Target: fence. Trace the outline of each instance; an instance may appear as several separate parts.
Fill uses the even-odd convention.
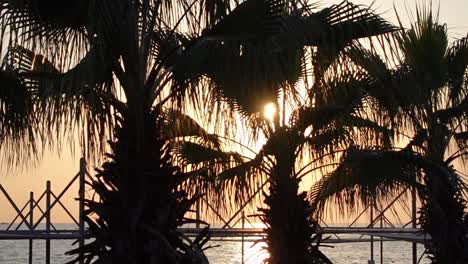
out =
[[[16,213],[16,217],[11,222],[5,230],[0,230],[0,240],[29,240],[29,263],[32,264],[33,260],[34,240],[45,240],[45,254],[46,264],[50,264],[50,241],[54,239],[69,239],[78,240],[80,246],[84,245],[86,234],[84,218],[85,179],[90,176],[86,168],[86,163],[84,159],[80,159],[79,171],[57,196],[51,188],[51,182],[47,181],[45,190],[37,199],[32,191],[29,200],[20,208],[11,197],[5,188],[0,183],[0,192],[7,200]],[[426,243],[429,239],[416,227],[416,195],[414,190],[406,189],[385,208],[379,208],[375,205],[368,205],[347,227],[332,227],[321,221],[323,227],[320,232],[324,234],[328,234],[332,237],[322,243],[354,243],[361,242],[370,243],[370,258],[369,263],[375,263],[374,254],[374,246],[376,242],[380,243],[380,263],[383,263],[384,254],[383,250],[385,241],[400,240],[408,241],[413,243],[412,252],[412,263],[417,264],[419,258],[416,247],[416,243]],[[196,204],[195,213],[198,220],[201,216],[201,203],[205,203],[205,207],[212,211],[223,223],[222,228],[211,228],[213,239],[229,239],[238,241],[242,243],[241,252],[241,262],[244,263],[244,244],[247,240],[251,241],[263,237],[265,234],[262,228],[257,228],[245,215],[245,209],[254,197],[253,195],[248,201],[229,217],[222,217],[220,213],[202,197],[201,201]],[[385,214],[401,196],[409,191],[411,195],[411,221],[402,227],[394,226]],[[60,230],[55,227],[51,220],[51,210],[57,207],[62,208],[77,227],[76,229]],[[78,220],[62,202],[61,198],[67,193],[73,184],[79,184],[78,197],[79,209]],[[355,223],[367,213],[370,217],[369,225],[365,227],[354,227]],[[195,235],[201,230],[198,225],[194,228],[180,228],[187,235]],[[350,239],[342,238],[341,234],[359,234],[360,238]],[[41,202],[45,203],[44,208],[40,206]],[[39,225],[45,220],[45,225]],[[27,229],[20,229],[24,225]],[[234,227],[240,224],[240,228]]]

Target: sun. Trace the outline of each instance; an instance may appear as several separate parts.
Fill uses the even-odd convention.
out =
[[[277,108],[276,110],[276,105],[273,103],[272,102],[265,104],[264,109],[264,110],[263,114],[265,118],[271,121],[273,121],[274,118],[276,114]]]

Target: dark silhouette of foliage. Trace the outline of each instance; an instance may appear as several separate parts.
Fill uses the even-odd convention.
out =
[[[365,71],[371,84],[366,91],[372,99],[374,110],[379,111],[380,121],[393,130],[410,134],[408,143],[400,150],[390,145],[360,150],[350,149],[336,170],[314,186],[311,193],[311,198],[314,204],[322,208],[327,200],[331,198],[338,202],[342,211],[358,202],[365,204],[375,200],[384,201],[407,186],[416,186],[422,203],[419,220],[423,230],[431,236],[431,242],[427,248],[433,263],[465,263],[468,259],[468,238],[466,185],[462,182],[461,175],[454,169],[453,162],[458,159],[464,160],[466,153],[463,137],[467,127],[465,106],[466,96],[466,70],[468,59],[466,55],[466,37],[449,46],[446,25],[440,25],[430,9],[418,8],[416,12],[416,20],[410,29],[402,29],[397,35],[397,47],[389,64],[396,66],[391,67],[375,53],[359,47],[350,49],[348,53],[356,64]]]

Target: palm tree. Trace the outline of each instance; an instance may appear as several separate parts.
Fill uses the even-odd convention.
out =
[[[389,142],[390,131],[365,117],[362,111],[365,98],[362,87],[368,85],[367,80],[348,71],[342,71],[340,76],[326,74],[319,87],[326,96],[321,106],[309,106],[305,103],[300,103],[288,119],[278,127],[274,127],[272,121],[259,116],[253,130],[260,129],[266,138],[266,142],[253,157],[234,151],[222,151],[226,148],[233,148],[232,141],[225,142],[220,149],[189,142],[180,142],[176,151],[184,163],[191,165],[206,163],[214,170],[219,170],[215,182],[215,192],[226,192],[221,197],[230,196],[234,189],[233,200],[243,204],[252,196],[262,191],[265,184],[269,189],[264,195],[264,205],[268,206],[259,210],[263,213],[260,216],[266,227],[265,241],[270,255],[268,263],[305,263],[331,263],[318,249],[321,239],[317,222],[310,217],[314,209],[306,202],[306,193],[299,193],[299,184],[302,178],[310,176],[312,172],[326,170],[334,164],[327,164],[336,158],[346,147],[355,143],[357,138],[364,136],[376,143],[383,144]]]
[[[222,171],[217,177],[224,182],[214,190],[229,193],[235,190],[235,201],[242,202],[250,195],[259,191],[258,186],[263,186],[263,180],[267,179],[269,188],[264,203],[268,207],[262,210],[262,218],[267,227],[265,240],[270,254],[269,263],[327,263],[331,262],[318,250],[321,235],[315,235],[317,224],[308,217],[311,212],[304,193],[298,193],[300,179],[310,173],[310,166],[297,167],[306,151],[318,159],[310,165],[317,166],[322,158],[316,156],[325,156],[351,137],[350,119],[361,122],[362,129],[372,129],[377,125],[364,118],[351,114],[361,106],[362,94],[358,87],[363,84],[359,77],[345,74],[337,76],[340,71],[325,73],[340,52],[355,39],[381,34],[394,30],[387,23],[363,8],[345,2],[315,13],[306,8],[300,10],[293,8],[284,16],[285,30],[261,42],[237,43],[233,42],[215,43],[216,47],[201,60],[194,60],[199,71],[193,72],[190,57],[195,58],[200,48],[196,44],[189,47],[183,59],[183,65],[174,64],[176,77],[182,76],[178,84],[190,86],[207,76],[213,87],[214,95],[225,99],[253,123],[253,134],[262,134],[268,139],[254,157],[248,158],[240,153],[198,146],[192,142],[185,142],[176,149],[182,160],[191,165],[203,163]],[[317,45],[313,58],[314,65],[321,66],[320,74],[315,75],[324,81],[316,82],[315,89],[329,99],[321,98],[324,103],[319,107],[313,106],[315,91],[309,91],[306,100],[293,102],[294,115],[286,116],[286,98],[298,98],[295,86],[302,76],[309,77],[311,72],[305,69],[308,62],[304,62],[305,46]],[[279,110],[275,119],[270,122],[259,115],[260,108],[267,102],[274,102]],[[325,25],[323,29],[312,27],[319,24]],[[222,63],[221,54],[230,65]],[[305,30],[309,24],[311,31]]]
[[[377,198],[382,199],[405,186],[415,186],[423,203],[421,210],[420,223],[423,230],[432,236],[428,249],[434,263],[465,263],[468,259],[468,215],[466,211],[467,187],[454,167],[452,162],[466,157],[466,149],[465,138],[467,126],[466,112],[467,92],[466,71],[468,63],[468,42],[466,37],[448,46],[446,25],[440,25],[430,9],[417,9],[416,15],[417,19],[410,29],[401,31],[397,36],[399,52],[394,53],[394,68],[390,68],[377,54],[360,48],[350,51],[351,57],[366,73],[373,84],[366,92],[377,101],[378,107],[385,110],[388,125],[407,134],[412,133],[407,144],[401,149],[378,146],[373,149],[354,147],[343,156],[341,165],[313,188],[312,199],[316,206],[323,207],[327,199],[334,197],[337,201],[349,204],[356,202],[354,196],[359,195],[361,202],[368,202]],[[417,175],[423,176],[417,180]]]
[[[2,17],[2,44],[8,51],[3,64],[1,77],[10,84],[2,94],[2,144],[21,142],[35,151],[37,145],[63,141],[62,130],[78,129],[82,139],[83,150],[87,156],[103,154],[105,138],[110,139],[110,151],[104,164],[90,184],[99,197],[98,201],[86,199],[88,227],[93,241],[71,252],[79,255],[72,263],[84,260],[97,263],[207,263],[202,248],[206,241],[207,230],[203,231],[199,237],[192,241],[176,230],[178,226],[191,221],[185,215],[197,197],[190,198],[179,186],[189,175],[181,173],[181,169],[173,164],[167,143],[171,135],[167,127],[172,121],[165,118],[163,107],[176,93],[171,90],[167,96],[164,89],[169,86],[171,71],[164,66],[171,53],[163,50],[160,39],[170,43],[171,38],[166,35],[168,30],[174,33],[179,23],[190,24],[191,20],[189,10],[181,13],[180,8],[189,9],[206,19],[216,21],[223,15],[222,1],[215,1],[206,6],[203,0],[198,11],[183,1],[172,3],[168,1],[74,1],[64,4],[59,1],[4,1],[0,2]]]

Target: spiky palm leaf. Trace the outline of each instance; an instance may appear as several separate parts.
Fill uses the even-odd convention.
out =
[[[189,79],[195,82],[206,77],[212,81],[212,91],[220,95],[230,101],[232,106],[247,114],[259,112],[261,103],[275,102],[278,97],[281,87],[295,83],[307,73],[305,65],[304,47],[312,45],[333,51],[333,56],[327,55],[326,63],[321,59],[317,61],[317,65],[323,65],[323,72],[337,56],[343,48],[353,40],[394,31],[393,27],[364,7],[354,5],[346,1],[342,3],[315,13],[305,9],[299,14],[292,11],[285,12],[279,1],[272,6],[268,17],[258,16],[262,20],[245,27],[219,26],[226,31],[216,30],[218,41],[205,37],[200,38],[197,42],[189,42],[186,51],[174,65],[174,76],[182,86]],[[232,11],[232,19],[244,23],[253,23],[249,18],[257,6],[246,1],[240,12]],[[252,30],[256,29],[273,19],[276,31],[263,30],[264,35],[256,34],[253,40],[238,41]],[[315,53],[314,59],[326,55],[324,51]]]
[[[191,117],[185,114],[178,110],[172,109],[168,109],[164,111],[166,121],[164,130],[166,131],[166,136],[169,140],[176,141],[176,142],[184,139],[188,140],[195,139],[197,143],[202,143],[202,144],[215,150],[220,150],[221,141],[216,134],[210,133],[204,128],[195,120]]]
[[[467,204],[460,192],[461,185],[456,184],[456,174],[446,165],[456,159],[464,156],[455,153],[465,153],[463,144],[458,144],[458,148],[447,161],[445,158],[446,152],[452,152],[450,139],[466,130],[466,72],[467,58],[465,49],[466,43],[465,39],[455,42],[452,46],[448,45],[446,26],[438,23],[431,10],[417,8],[416,20],[410,29],[398,32],[398,46],[401,52],[395,52],[388,62],[373,53],[366,51],[361,48],[354,49],[349,53],[357,64],[369,74],[370,82],[374,84],[365,91],[387,110],[379,113],[389,113],[390,125],[394,128],[410,134],[410,142],[404,150],[421,156],[417,160],[407,156],[404,161],[408,163],[418,161],[413,165],[417,172],[423,174],[424,188],[420,188],[420,196],[424,203],[420,219],[423,229],[432,236],[433,244],[429,249],[435,263],[463,263],[468,256],[458,253],[467,251],[461,248],[467,248],[465,219],[466,215],[463,211]],[[404,173],[394,172],[396,182]],[[354,186],[358,189],[367,185],[363,182]],[[373,186],[374,189],[387,188],[386,186]],[[451,219],[448,225],[443,219]],[[351,187],[348,194],[353,196]],[[387,62],[392,66],[385,66]],[[457,241],[456,245],[451,243]]]
[[[91,51],[74,67],[66,72],[60,72],[51,61],[43,55],[35,53],[28,49],[18,46],[10,49],[5,58],[7,68],[14,69],[25,86],[24,102],[29,102],[35,106],[28,111],[29,118],[40,120],[51,119],[55,122],[54,126],[31,122],[31,126],[36,129],[36,133],[49,134],[50,136],[43,139],[52,142],[59,140],[62,134],[62,127],[75,127],[80,122],[94,125],[85,128],[78,129],[80,133],[87,132],[90,136],[87,140],[82,142],[85,150],[91,155],[97,154],[104,149],[102,132],[112,128],[111,106],[117,109],[122,107],[121,103],[115,98],[115,90],[110,67],[106,67],[107,63],[98,65],[98,55],[95,49]]]
[[[408,159],[408,155],[403,152],[378,150],[374,149],[367,149],[349,148],[341,158],[340,165],[330,174],[325,176],[318,182],[313,185],[309,192],[309,197],[316,212],[320,214],[329,202],[338,206],[341,213],[352,211],[356,208],[359,209],[378,201],[378,204],[385,204],[407,187],[418,185],[415,178],[416,172],[415,166]]]

